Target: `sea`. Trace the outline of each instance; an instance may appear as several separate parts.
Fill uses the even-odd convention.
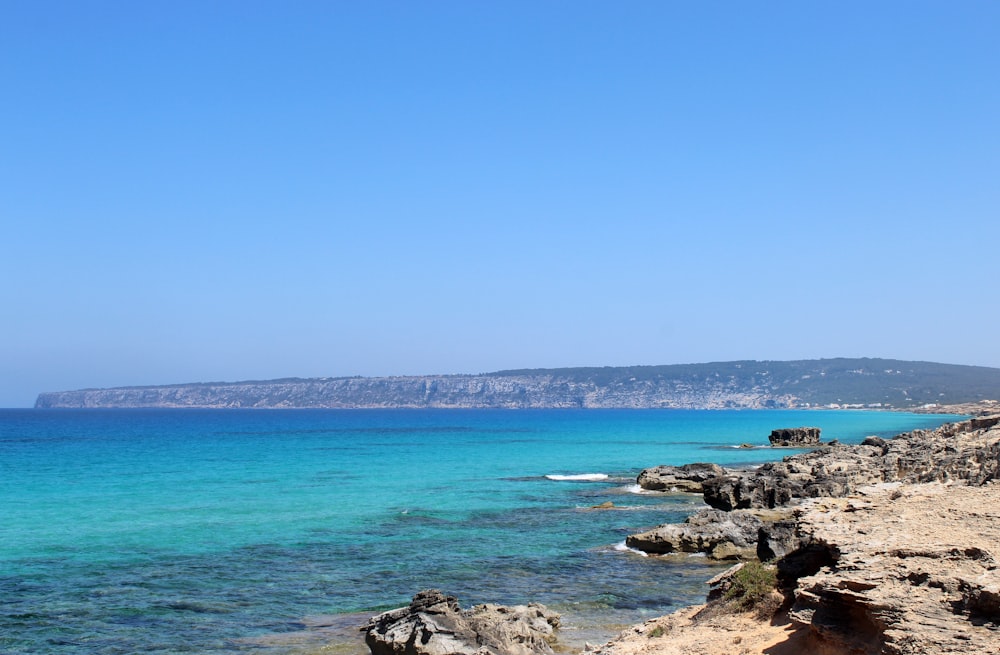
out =
[[[665,522],[677,522],[704,505],[697,494],[641,492],[634,480],[643,467],[704,461],[749,468],[796,452],[766,446],[772,428],[819,426],[823,439],[855,444],[869,434],[886,437],[917,428],[931,428],[960,417],[872,411],[744,410],[25,410],[0,410],[0,654],[250,654],[367,653],[359,628],[373,614],[406,604],[418,590],[436,588],[458,598],[463,607],[481,603],[544,603],[562,614],[561,640],[570,648],[605,641],[626,626],[704,599],[706,580],[726,566],[695,555],[647,557],[624,547],[625,536]]]

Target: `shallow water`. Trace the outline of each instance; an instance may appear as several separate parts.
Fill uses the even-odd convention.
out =
[[[627,534],[664,522],[681,520],[701,502],[691,495],[634,493],[634,476],[645,466],[708,460],[730,465],[755,464],[789,454],[789,450],[735,448],[745,441],[765,446],[771,428],[804,425],[822,426],[824,438],[848,442],[943,423],[948,417],[875,412],[598,410],[507,411],[151,410],[2,410],[0,424],[0,653],[283,653],[307,651],[332,639],[345,641],[344,653],[360,649],[354,627],[359,617],[406,603],[415,591],[434,586],[458,597],[462,603],[543,601],[564,613],[569,641],[601,640],[621,626],[700,600],[713,567],[702,558],[646,558],[619,547]],[[606,501],[614,502],[614,510],[590,509]]]

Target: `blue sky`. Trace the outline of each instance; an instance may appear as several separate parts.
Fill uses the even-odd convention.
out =
[[[29,406],[38,392],[89,387],[302,376],[474,373],[509,368],[868,356],[1000,366],[997,248],[1000,233],[1000,2],[887,2],[47,2],[0,2],[0,406]]]

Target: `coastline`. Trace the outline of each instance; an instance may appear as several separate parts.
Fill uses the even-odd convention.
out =
[[[935,428],[953,417],[902,415],[889,412],[695,411],[397,412],[231,412],[227,410],[171,411],[18,411],[5,414],[5,453],[14,473],[5,489],[10,511],[4,555],[13,563],[2,580],[12,611],[0,619],[2,647],[21,652],[84,653],[159,652],[172,643],[186,643],[206,654],[240,650],[289,655],[280,644],[239,646],[243,639],[311,629],[343,613],[380,611],[407,604],[415,591],[438,586],[467,604],[539,602],[563,614],[562,637],[604,644],[626,627],[704,600],[704,580],[730,566],[701,556],[641,557],[620,546],[627,535],[666,521],[681,521],[703,503],[701,494],[638,494],[636,464],[717,461],[735,470],[791,454],[767,448],[737,449],[742,441],[761,441],[777,425],[819,425],[825,438],[857,443],[872,433],[887,438],[906,430]],[[553,481],[548,475],[568,477],[610,472],[610,481]],[[294,652],[330,650],[302,634]],[[149,619],[141,631],[120,622],[124,614]],[[405,462],[419,475],[394,475],[402,469],[386,464]],[[49,649],[41,639],[62,635],[64,642]],[[34,576],[40,586],[17,586],[22,576]],[[77,484],[65,486],[66,473],[77,475]],[[614,511],[591,509],[610,501]],[[36,490],[49,490],[50,504]]]
[[[967,416],[985,416],[1000,413],[1000,401],[988,400],[983,401],[954,404],[931,404],[906,410],[900,409],[890,411],[906,411],[917,414],[951,414]]]
[[[501,628],[532,636],[481,652],[530,654],[579,652],[595,655],[789,655],[806,652],[821,655],[908,655],[954,652],[1000,653],[1000,551],[1000,501],[1000,414],[976,411],[976,417],[930,430],[916,430],[887,439],[872,436],[855,446],[829,444],[756,469],[739,471],[700,464],[692,468],[704,478],[705,519],[654,528],[667,532],[667,548],[647,552],[668,557],[691,552],[740,563],[713,578],[707,602],[633,625],[602,645],[572,644],[558,637],[532,634],[532,625]],[[461,611],[454,597],[448,600],[455,615],[450,619],[425,609],[415,596],[412,605],[372,618],[365,634],[373,653],[436,654],[434,639],[455,640],[449,622],[481,611],[484,605]],[[748,606],[727,593],[739,584],[740,570],[751,559],[771,562],[753,567],[776,570],[778,583]],[[770,517],[752,524],[757,557],[745,548],[717,549],[718,542],[739,542],[739,529],[719,526],[770,513]],[[471,653],[497,638],[494,634],[474,633],[470,643],[447,652]],[[424,651],[413,643],[414,630],[424,631],[431,644]],[[497,609],[503,615],[524,613],[525,606]],[[684,538],[670,542],[680,528]],[[656,467],[678,471],[687,467]]]
[[[595,655],[729,655],[792,655],[796,653],[820,653],[824,655],[928,654],[957,652],[1000,653],[1000,632],[997,625],[1000,582],[993,557],[1000,535],[1000,483],[992,482],[981,487],[936,483],[871,486],[844,498],[809,501],[798,510],[799,527],[838,552],[838,564],[797,580],[795,587],[784,590],[783,604],[774,614],[720,610],[719,601],[693,606],[630,628],[609,643],[586,651]]]
[[[616,409],[880,409],[907,408],[980,399],[1000,386],[1000,369],[874,358],[839,358],[831,359],[784,361],[737,361],[679,365],[507,370],[488,373],[369,377],[292,378],[80,389],[39,393],[35,408],[369,408],[514,409],[571,408]]]
[[[607,643],[585,649],[594,655],[780,655],[815,653],[822,655],[908,655],[956,652],[1000,653],[1000,497],[1000,415],[994,402],[941,407],[943,414],[960,410],[973,418],[933,430],[899,435],[895,438],[943,441],[956,458],[934,460],[931,466],[904,473],[914,462],[897,460],[899,479],[864,485],[821,497],[795,499],[788,503],[791,547],[775,563],[780,584],[771,605],[752,612],[735,608],[715,591],[708,601],[631,627]],[[733,575],[723,575],[710,582],[726,585]],[[761,528],[761,539],[767,540],[766,528]],[[807,459],[799,454],[788,459]]]

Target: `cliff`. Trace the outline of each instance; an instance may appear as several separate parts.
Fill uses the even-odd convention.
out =
[[[203,383],[40,393],[36,403],[37,408],[164,407],[242,408],[772,408],[822,406],[871,407],[915,407],[928,404],[973,402],[1000,397],[1000,369],[880,359],[833,359],[784,362],[736,362],[659,366],[518,370],[476,375],[443,375],[371,378],[296,378],[264,381]]]
[[[370,378],[342,378],[115,388],[40,394],[35,407],[160,407],[273,408],[653,408],[786,407],[793,399],[782,394],[777,397],[761,386],[742,387],[710,381],[684,381],[666,380],[658,384],[640,383],[605,385],[553,375],[479,375]]]

